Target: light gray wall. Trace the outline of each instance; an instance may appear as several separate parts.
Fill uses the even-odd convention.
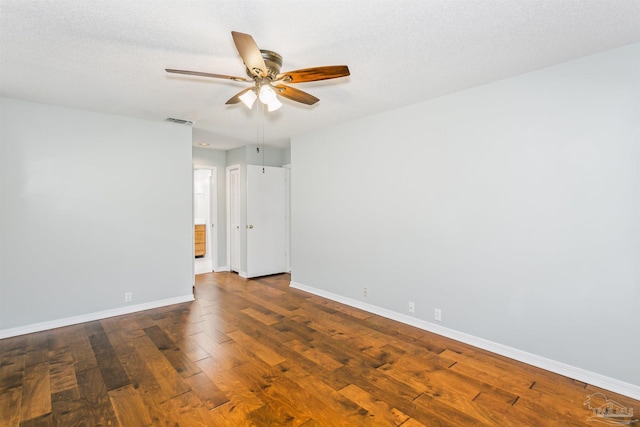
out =
[[[0,98],[1,169],[0,256],[3,267],[0,278],[0,330],[67,318],[137,304],[191,295],[192,275],[192,244],[191,191],[192,186],[191,131],[190,127],[164,122],[160,123]],[[133,292],[133,302],[124,304],[124,292]]]
[[[283,164],[283,149],[265,146],[260,146],[253,144],[245,146],[247,164],[281,167]]]
[[[622,48],[298,137],[292,140],[292,281],[406,314],[408,301],[415,301],[417,318],[434,322],[434,308],[443,309],[443,326],[640,386],[640,122],[640,44]],[[362,287],[368,287],[369,297],[363,298]]]
[[[226,162],[227,166],[230,166],[238,164],[241,165],[246,165],[246,147],[242,146],[232,150],[228,150],[226,153]]]
[[[192,151],[193,165],[198,166],[216,167],[217,197],[217,226],[218,250],[217,257],[219,266],[227,266],[226,255],[226,151],[205,148],[193,147]]]

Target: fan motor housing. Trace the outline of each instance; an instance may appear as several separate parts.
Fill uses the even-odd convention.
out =
[[[282,56],[275,52],[268,50],[264,50],[260,49],[267,71],[267,75],[266,77],[272,80],[275,80],[277,75],[280,74],[280,70],[282,65]],[[249,77],[254,78],[254,75],[249,71],[251,70],[246,69],[246,72]]]

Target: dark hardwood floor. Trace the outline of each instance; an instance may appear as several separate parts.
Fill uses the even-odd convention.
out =
[[[0,340],[0,426],[291,426],[455,426],[478,425],[515,426],[551,426],[598,425],[586,420],[593,414],[584,404],[587,396],[598,391],[639,414],[640,402],[402,324],[290,288],[290,275],[277,275],[248,281],[230,273],[213,273],[197,277],[196,301],[29,335]]]

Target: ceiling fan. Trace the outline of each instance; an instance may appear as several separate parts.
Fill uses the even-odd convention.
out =
[[[350,72],[346,65],[324,66],[296,70],[281,73],[282,57],[277,53],[272,51],[259,49],[252,36],[248,34],[232,31],[234,43],[244,63],[248,77],[241,77],[185,70],[165,69],[166,72],[206,77],[225,79],[241,82],[254,83],[252,86],[241,91],[228,100],[225,104],[235,104],[241,102],[251,109],[257,98],[268,107],[268,111],[274,111],[281,107],[282,103],[277,99],[278,95],[303,104],[312,105],[319,101],[315,96],[285,84],[311,82],[349,76]]]

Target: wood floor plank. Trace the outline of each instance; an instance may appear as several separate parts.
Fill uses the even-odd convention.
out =
[[[118,358],[121,360],[136,353],[135,342],[136,344],[136,338],[145,335],[144,330],[127,330],[119,327],[116,325],[112,324],[104,328],[111,344]]]
[[[467,386],[461,389],[459,388],[462,383],[453,381],[449,384],[443,385],[444,383],[435,379],[430,386],[429,392],[425,393],[418,397],[414,402],[418,405],[423,405],[428,408],[437,408],[438,411],[448,414],[447,417],[453,420],[457,419],[461,423],[468,423],[472,422],[488,425],[505,425],[505,420],[497,414],[493,406],[487,407],[473,401],[482,392],[474,390],[474,386]],[[500,402],[505,409],[511,406],[509,404]]]
[[[19,425],[20,419],[20,412],[22,393],[22,386],[16,387],[0,392],[0,426],[14,427]]]
[[[85,402],[81,398],[79,389],[77,387],[67,389],[52,394],[52,417],[53,425],[58,426],[81,426],[87,423]]]
[[[246,299],[252,302],[258,306],[262,306],[271,312],[282,316],[281,320],[291,315],[293,310],[297,309],[299,305],[292,302],[290,298],[286,298],[287,294],[283,293],[275,297],[260,289],[259,291],[246,294],[243,295]]]
[[[136,347],[142,361],[148,366],[159,387],[156,397],[156,402],[162,402],[190,391],[190,387],[188,385],[176,370],[155,345],[146,335],[136,339]]]
[[[54,394],[70,389],[77,388],[76,372],[75,370],[73,357],[69,349],[63,347],[50,351],[49,356],[50,381],[51,387],[51,393]]]
[[[203,316],[203,322],[198,324],[199,329],[205,334],[212,338],[218,343],[223,343],[232,340],[225,333],[237,330],[237,326],[233,325],[229,322],[226,324],[222,324],[222,322],[218,322],[218,318],[212,314]]]
[[[130,384],[130,380],[127,375],[107,335],[99,321],[86,323],[85,328],[99,368],[107,390],[112,390]]]
[[[278,366],[284,369],[295,372],[298,369],[302,370],[308,375],[321,378],[323,382],[334,390],[338,390],[349,384],[351,380],[345,376],[336,374],[336,370],[329,370],[323,365],[321,365],[305,357],[296,351],[290,350],[286,346],[282,346],[280,352],[288,361]]]
[[[22,388],[24,380],[25,370],[25,347],[19,347],[6,350],[0,357],[0,393],[17,388]]]
[[[27,344],[25,358],[25,365],[27,366],[48,361],[49,342],[48,341],[48,332],[46,331],[27,335]]]
[[[79,335],[83,335],[85,333],[83,324],[75,324],[50,331],[47,335],[48,339],[48,346],[50,351],[58,349],[64,347],[69,348],[71,342],[78,339]]]
[[[89,425],[94,425],[115,426],[119,424],[107,392],[107,388],[102,376],[99,368],[92,368],[77,373],[78,388],[80,396],[82,400],[82,405],[80,409],[82,413],[82,419]]]
[[[53,426],[53,418],[51,412],[38,417],[24,421],[19,424],[20,427],[49,427]]]
[[[428,379],[429,373],[422,371],[406,372],[397,368],[393,364],[389,363],[378,368],[378,371],[385,372],[385,374],[399,382],[403,383],[420,392],[424,392],[429,388],[430,382]]]
[[[161,410],[160,405],[169,398],[163,391],[152,371],[152,367],[147,365],[146,360],[143,359],[141,355],[137,353],[122,359],[123,366],[132,380],[132,385],[144,403],[152,420],[152,426],[162,426],[164,425],[174,427],[177,422]]]
[[[117,418],[121,426],[152,426],[153,422],[148,409],[137,389],[133,385],[128,385],[108,392],[110,400]]]
[[[640,414],[640,402],[514,360],[289,287],[290,275],[284,274],[246,280],[233,273],[212,273],[196,276],[195,301],[177,304],[62,328],[0,340],[0,426],[121,426],[266,426],[270,425],[323,426],[356,426],[401,425],[405,427],[487,425],[504,427],[539,426],[589,426],[590,409],[583,404],[590,394],[600,393]]]
[[[409,418],[409,416],[390,406],[385,402],[381,400],[373,398],[370,394],[353,384],[351,384],[340,390],[340,393],[368,411],[371,416],[375,418],[373,419],[382,425],[393,425],[397,426],[405,423]]]
[[[98,363],[94,354],[84,323],[81,329],[69,336],[69,333],[65,333],[65,337],[68,341],[68,346],[73,357],[76,371],[78,372],[98,367]]]
[[[156,326],[143,329],[150,339],[163,354],[169,362],[183,378],[191,376],[201,372],[200,368],[187,357],[175,344],[161,328]]]
[[[251,337],[244,332],[237,330],[226,334],[233,340],[240,345],[245,347],[257,357],[261,359],[270,365],[273,366],[286,361],[281,355]]]
[[[425,424],[421,423],[415,419],[409,418],[407,421],[402,424],[402,427],[426,427]]]
[[[298,385],[300,389],[295,389],[297,395],[296,399],[311,415],[312,425],[307,422],[302,425],[310,425],[361,426],[374,422],[368,411],[343,395],[325,381],[327,377],[312,375],[297,366],[293,366],[284,374]]]
[[[174,397],[164,402],[160,405],[163,412],[167,413],[172,418],[177,420],[177,425],[182,426],[205,427],[214,426],[212,416],[193,392],[188,392]]]
[[[331,315],[324,313],[313,313],[314,320],[304,322],[297,313],[295,318],[306,326],[318,332],[313,337],[313,345],[322,347],[324,351],[342,364],[346,364],[349,360],[354,358],[366,361],[370,366],[376,368],[386,363],[361,351],[370,347],[369,345],[363,344],[360,338],[354,338],[353,342],[343,337],[351,335],[357,335],[357,332],[349,333],[346,326],[333,320]],[[312,344],[307,340],[308,344]]]
[[[252,425],[259,426],[273,424],[280,426],[297,426],[309,420],[311,418],[306,418],[302,421],[294,415],[291,415],[283,405],[275,405],[265,404],[264,406],[248,414],[248,418]]]
[[[365,389],[366,391],[382,398],[387,394],[392,394],[401,399],[412,400],[419,396],[423,391],[419,388],[415,388],[411,385],[397,380],[386,374],[386,372],[377,370],[361,360],[353,359],[346,366],[335,371],[335,372],[342,371],[343,374],[349,376],[354,379],[353,383]]]
[[[326,394],[321,400],[317,399],[317,395],[314,389],[304,387],[305,383],[290,375],[275,380],[267,387],[262,388],[259,395],[269,406],[262,408],[256,413],[251,414],[251,419],[256,420],[258,425],[263,425],[264,421],[257,417],[257,415],[264,417],[264,413],[268,413],[270,418],[285,425],[289,424],[294,425],[302,424],[312,418],[320,420],[324,418],[326,423],[331,419],[330,425],[335,425],[342,415],[333,412],[331,399]],[[363,418],[358,418],[361,426]],[[357,415],[361,415],[360,410]]]
[[[268,310],[259,311],[252,307],[249,307],[242,310],[242,312],[268,326],[270,326],[279,322],[283,319],[283,316]]]
[[[284,345],[302,356],[319,365],[322,366],[331,371],[339,368],[345,366],[344,364],[335,359],[325,352],[313,345],[305,344],[297,340],[289,340]]]
[[[451,406],[446,402],[440,399],[426,394],[421,394],[414,402],[416,411],[411,414],[412,418],[426,425],[457,426],[487,425],[498,426],[502,425],[489,419],[490,414],[477,419],[477,412],[474,407],[474,414],[469,414]]]
[[[225,333],[234,331],[238,329],[235,319],[225,318],[220,312],[214,312],[214,313],[203,315],[204,325],[210,326],[206,329],[203,328],[203,324],[198,325],[205,333],[209,333],[213,338],[219,339],[219,342],[223,342],[229,340]]]
[[[197,362],[200,367],[207,377],[219,387],[225,394],[229,398],[229,402],[218,406],[211,410],[213,425],[251,425],[247,420],[246,415],[266,405],[261,399],[247,387],[243,381],[234,370],[219,366],[211,359],[205,359]]]
[[[30,420],[51,413],[51,395],[49,366],[49,362],[42,362],[36,365],[26,366],[25,370],[24,381],[21,403],[21,411],[20,416],[21,422]]]
[[[206,408],[210,410],[230,401],[230,400],[226,395],[205,373],[201,372],[185,379],[188,384],[205,406]]]
[[[215,340],[205,333],[194,335],[193,340],[210,356],[201,360],[211,359],[220,366],[227,368],[231,368],[245,362],[247,358],[242,356],[242,353],[236,350],[237,344],[229,338],[229,341],[219,343]],[[201,365],[196,362],[199,367]]]

